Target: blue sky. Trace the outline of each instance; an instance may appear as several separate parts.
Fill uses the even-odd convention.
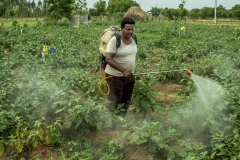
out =
[[[141,8],[146,11],[149,11],[152,7],[165,8],[165,7],[172,8],[178,8],[178,5],[183,1],[179,0],[135,0],[136,2],[140,4]],[[186,0],[185,8],[189,9],[190,10],[194,8],[198,8],[200,9],[204,7],[215,7],[215,0]],[[221,5],[227,9],[231,9],[235,4],[240,4],[240,0],[217,0],[217,6]],[[95,3],[100,0],[86,0],[87,4],[88,4],[87,7],[89,8],[93,8],[94,3]],[[107,2],[109,1],[107,0],[106,0]]]

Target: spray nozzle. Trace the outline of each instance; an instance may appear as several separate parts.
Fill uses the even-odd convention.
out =
[[[192,72],[189,70],[187,70],[187,75],[190,76],[191,76]]]

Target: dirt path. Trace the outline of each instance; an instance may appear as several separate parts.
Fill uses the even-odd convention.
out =
[[[167,82],[166,83],[158,81],[155,85],[152,86],[153,89],[156,90],[156,94],[155,92],[154,95],[157,101],[167,103],[173,103],[177,101],[180,102],[182,102],[181,97],[179,94],[184,88],[184,86]]]

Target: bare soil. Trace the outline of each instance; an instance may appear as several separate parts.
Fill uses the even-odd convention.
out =
[[[52,158],[54,160],[61,160],[61,157],[59,153],[52,147],[44,145],[41,145],[35,148],[29,147],[24,148],[24,150],[20,153],[15,152],[14,153],[15,149],[9,148],[6,149],[3,154],[0,158],[2,160],[21,160],[26,160],[40,158],[42,160],[49,160],[49,158]]]
[[[183,91],[184,87],[183,85],[174,84],[170,82],[161,82],[159,81],[154,85],[152,87],[156,92],[155,91],[154,95],[157,101],[167,103],[175,103],[176,101],[180,102],[184,102],[181,100],[181,96],[178,94],[181,93]]]

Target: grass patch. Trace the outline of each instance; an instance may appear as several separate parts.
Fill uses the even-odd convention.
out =
[[[5,27],[11,27],[13,22],[14,21],[18,21],[18,25],[23,26],[26,24],[28,26],[32,26],[37,25],[40,21],[40,23],[44,23],[43,18],[39,18],[38,20],[35,18],[8,18],[10,19],[4,18],[0,18],[0,23],[1,27],[3,25]]]

